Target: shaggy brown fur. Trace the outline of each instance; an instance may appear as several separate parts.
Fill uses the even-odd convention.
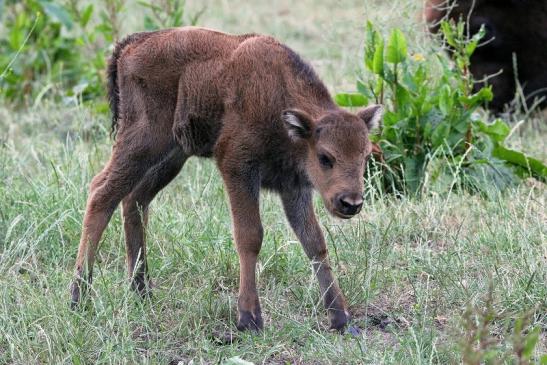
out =
[[[515,96],[516,84],[514,80],[518,79],[524,90],[528,106],[532,105],[535,98],[547,98],[547,1],[541,0],[429,0],[425,10],[426,20],[432,25],[431,30],[437,32],[439,21],[448,14],[450,18],[455,20],[462,19],[468,22],[468,29],[471,34],[477,33],[483,23],[486,31],[485,44],[477,49],[471,59],[471,71],[475,79],[479,80],[503,70],[502,74],[487,81],[493,86],[495,97],[490,107],[497,111],[502,110],[504,105],[512,100]],[[514,72],[513,54],[516,55],[518,70],[517,77]],[[542,106],[547,106],[545,99]]]
[[[312,189],[318,189],[329,212],[339,217],[349,218],[360,211],[362,204],[363,176],[365,161],[371,150],[367,132],[381,117],[381,106],[371,106],[355,115],[338,108],[311,67],[294,52],[271,37],[251,34],[236,36],[205,29],[189,27],[133,35],[117,45],[109,67],[110,88],[109,92],[117,136],[109,162],[91,183],[76,266],[76,278],[72,286],[72,302],[75,306],[80,301],[85,282],[90,282],[93,264],[100,237],[117,205],[122,201],[128,268],[133,287],[141,293],[148,292],[146,263],[145,232],[149,205],[156,194],[178,174],[189,156],[214,156],[224,181],[231,208],[234,236],[240,260],[240,287],[238,303],[238,329],[260,329],[263,325],[255,281],[255,268],[263,237],[259,211],[259,192],[262,187],[279,192],[289,222],[313,264],[333,329],[343,329],[349,318],[344,298],[334,277],[329,263],[325,241],[313,210]]]

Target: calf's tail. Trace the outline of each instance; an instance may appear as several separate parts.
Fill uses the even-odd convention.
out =
[[[112,114],[111,135],[115,136],[117,130],[120,111],[119,112],[120,94],[118,80],[118,61],[125,47],[130,44],[144,39],[151,35],[154,32],[141,32],[139,33],[135,33],[128,36],[116,43],[113,53],[108,62],[107,68],[108,98],[109,103]]]

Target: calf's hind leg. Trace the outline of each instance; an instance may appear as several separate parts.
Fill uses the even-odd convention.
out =
[[[167,185],[177,176],[188,157],[182,152],[181,148],[177,146],[167,154],[165,158],[150,169],[134,189],[122,200],[122,207],[126,246],[128,273],[131,280],[131,284],[133,289],[142,295],[147,294],[149,290],[146,257],[145,230],[148,218],[148,207],[151,202],[159,191]]]
[[[145,174],[148,169],[159,161],[163,155],[174,147],[174,142],[170,136],[164,139],[159,135],[154,135],[155,139],[150,137],[153,132],[145,126],[125,133],[121,130],[109,162],[105,168],[93,181],[85,212],[81,237],[76,263],[76,276],[71,287],[71,304],[74,308],[79,302],[86,283],[90,283],[92,279],[92,271],[97,247],[103,232],[119,202],[133,189]],[[140,140],[140,144],[135,143]]]
[[[281,197],[285,212],[288,220],[290,224],[301,243],[306,254],[312,261],[314,272],[318,280],[324,305],[328,312],[331,329],[343,330],[349,319],[349,315],[344,297],[333,274],[328,257],[327,247],[320,227],[317,221],[313,210],[312,193],[310,189],[295,190],[282,192]]]

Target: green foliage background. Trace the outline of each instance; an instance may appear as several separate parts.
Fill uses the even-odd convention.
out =
[[[104,102],[106,61],[113,47],[113,43],[121,38],[122,17],[126,4],[126,0],[102,0],[97,2],[85,3],[75,0],[52,1],[48,0],[0,0],[0,20],[1,24],[0,51],[0,89],[5,100],[21,106],[26,106],[39,103],[43,97],[50,97],[67,105],[90,101],[97,111],[106,112],[107,108]],[[186,19],[184,10],[185,0],[162,0],[158,1],[138,1],[137,5],[143,13],[141,18],[142,24],[134,26],[135,30],[150,30],[196,23],[203,10]]]

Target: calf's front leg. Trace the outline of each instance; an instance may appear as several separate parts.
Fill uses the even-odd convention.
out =
[[[229,197],[233,226],[233,231],[240,264],[240,284],[238,302],[238,321],[237,326],[238,330],[259,330],[263,328],[263,320],[256,286],[255,273],[257,258],[262,244],[263,234],[259,209],[259,190],[260,184],[257,171],[248,170],[244,168],[238,171],[221,171]]]
[[[328,312],[330,324],[330,328],[342,331],[345,327],[350,318],[345,299],[333,274],[328,257],[328,252],[323,234],[317,221],[314,213],[312,200],[312,193],[311,189],[296,189],[296,190],[281,192],[281,198],[288,221],[301,243],[306,254],[312,262],[314,272],[318,280],[324,305]]]

